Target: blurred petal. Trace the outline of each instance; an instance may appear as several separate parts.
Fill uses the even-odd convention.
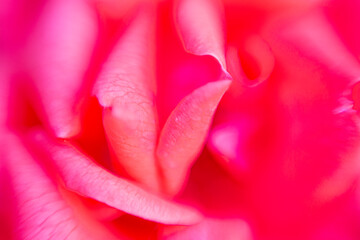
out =
[[[103,121],[106,134],[112,150],[115,155],[115,166],[119,171],[152,189],[158,189],[159,185],[154,155],[157,133],[157,129],[156,110],[154,102],[155,81],[154,76],[154,25],[155,17],[149,8],[147,11],[140,11],[119,41],[113,50],[103,69],[94,87],[94,93],[97,97],[101,105],[105,108],[103,114]]]
[[[229,47],[227,54],[227,63],[229,72],[235,80],[239,81],[243,84],[247,86],[255,86],[268,78],[272,72],[274,67],[275,60],[273,55],[268,45],[258,36],[254,35],[254,36],[247,37],[243,44],[238,51],[233,47]]]
[[[261,8],[272,11],[280,10],[284,12],[285,11],[297,11],[306,10],[310,8],[318,6],[327,2],[329,0],[305,0],[301,1],[293,0],[224,0],[222,1],[226,3],[224,4],[233,5],[239,5],[254,6],[260,8]]]
[[[5,151],[4,159],[8,172],[7,184],[11,186],[12,194],[6,196],[11,198],[10,204],[4,205],[12,210],[11,216],[14,223],[13,233],[16,239],[105,239],[116,239],[106,229],[93,221],[86,215],[80,214],[76,210],[72,209],[70,204],[59,190],[55,183],[49,178],[37,163],[14,136],[6,137],[6,146],[1,150]],[[80,205],[75,207],[79,209]]]
[[[206,218],[201,222],[195,225],[181,228],[177,227],[164,227],[158,239],[177,240],[183,240],[181,239],[194,240],[202,239],[211,240],[216,240],[220,239],[227,240],[249,240],[253,239],[251,235],[250,229],[246,222],[242,220],[238,219],[224,219]]]
[[[210,125],[217,106],[223,95],[231,83],[230,79],[216,82],[211,82],[197,89],[183,99],[174,110],[169,117],[161,133],[157,150],[157,155],[164,179],[165,191],[171,194],[177,193],[183,185],[189,170],[202,148]]]
[[[103,169],[77,150],[72,146],[66,143],[62,144],[53,142],[42,133],[38,132],[30,136],[30,140],[34,142],[44,150],[50,157],[54,163],[57,170],[60,174],[67,188],[83,195],[97,200],[125,212],[145,219],[166,224],[192,224],[198,221],[200,217],[198,213],[192,209],[166,201],[141,189],[141,188],[123,179],[117,177]],[[42,151],[40,148],[38,151]]]
[[[314,11],[291,18],[278,18],[264,31],[263,38],[269,45],[276,61],[272,72],[267,81],[252,88],[242,88],[238,95],[223,102],[219,109],[220,113],[209,139],[209,148],[219,161],[242,185],[243,194],[246,198],[245,207],[256,221],[255,231],[264,235],[274,237],[269,239],[305,239],[296,233],[299,227],[303,235],[329,215],[339,211],[337,202],[347,198],[347,193],[351,194],[351,189],[360,172],[359,155],[360,132],[359,119],[352,107],[350,96],[353,84],[359,80],[359,64],[348,51],[321,13]]]
[[[255,124],[255,120],[246,119],[245,117],[240,118],[234,115],[233,115],[230,121],[225,122],[217,125],[213,128],[210,134],[208,145],[211,152],[217,157],[216,159],[231,173],[237,178],[250,171],[250,165],[248,153],[248,142],[250,137],[254,134]]]
[[[184,44],[187,51],[196,55],[211,55],[218,61],[222,68],[223,72],[227,75],[224,48],[224,33],[222,19],[222,6],[220,2],[216,0],[181,0],[176,8],[176,20],[177,26]]]
[[[360,21],[360,2],[356,0],[330,0],[328,4],[324,8],[325,11],[328,17],[327,21],[328,20],[336,30],[339,37],[345,42],[347,47],[358,60],[360,59],[360,47],[359,43],[360,39],[360,34],[357,30],[357,25]]]
[[[79,113],[75,109],[79,99],[79,92],[84,83],[83,82],[84,75],[89,63],[95,42],[96,26],[96,16],[92,11],[85,0],[51,0],[45,4],[42,15],[40,17],[36,31],[32,37],[32,41],[30,45],[28,60],[33,77],[33,82],[36,94],[32,96],[39,114],[48,127],[59,137],[64,138],[70,137],[77,134],[80,130]]]
[[[300,226],[305,230],[315,223],[321,215],[320,209],[326,204],[328,213],[338,211],[334,201],[346,197],[345,193],[349,190],[360,172],[358,163],[359,153],[358,147],[360,142],[359,120],[351,106],[340,100],[350,96],[351,86],[359,76],[359,69],[356,62],[350,55],[321,15],[315,11],[307,15],[299,16],[293,19],[282,19],[276,23],[283,27],[272,28],[271,33],[267,38],[276,59],[276,63],[273,74],[267,83],[263,104],[269,103],[264,110],[267,114],[264,119],[259,119],[262,123],[249,139],[249,144],[256,167],[251,174],[249,195],[252,200],[252,205],[259,221],[268,232],[276,233],[288,240]]]
[[[285,26],[282,30],[281,36],[285,41],[289,41],[297,47],[305,56],[317,61],[333,71],[341,75],[349,78],[349,82],[344,86],[348,87],[360,80],[360,65],[358,60],[352,55],[324,16],[321,12],[315,12],[306,15],[300,18],[290,22],[290,24]]]
[[[10,95],[10,73],[7,64],[1,60],[0,61],[0,80],[1,78],[0,85],[0,132],[2,129],[6,124],[8,116],[9,101]]]

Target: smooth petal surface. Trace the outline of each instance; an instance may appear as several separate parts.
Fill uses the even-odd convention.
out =
[[[10,91],[11,93],[10,86],[10,72],[6,63],[5,63],[0,60],[0,80],[1,78],[0,85],[0,130],[4,127],[5,127],[7,120],[8,116],[7,115],[9,105]]]
[[[53,142],[42,133],[38,132],[30,136],[30,140],[35,142],[38,146],[42,146],[46,153],[54,163],[54,167],[58,170],[67,188],[83,195],[97,200],[125,212],[145,219],[166,224],[178,224],[183,225],[196,223],[200,218],[200,215],[194,210],[162,199],[143,190],[139,187],[106,171],[94,163],[88,158],[78,151],[72,146],[66,143],[62,144]]]
[[[360,14],[359,16],[360,8],[360,2],[356,0],[330,0],[328,5],[323,8],[328,18],[327,19],[336,30],[337,35],[345,42],[347,47],[354,56],[359,60],[360,52],[360,48],[359,44],[360,38],[360,33],[353,28],[356,25],[353,23],[358,23],[360,20]]]
[[[203,146],[210,125],[217,106],[223,95],[231,83],[231,80],[221,80],[223,81],[211,82],[197,89],[182,100],[170,115],[161,133],[157,150],[157,155],[159,163],[164,179],[165,191],[171,194],[177,193],[183,185],[188,173],[189,169],[196,158],[199,154]]]
[[[329,0],[306,0],[302,1],[290,0],[223,0],[224,3],[230,5],[238,5],[253,6],[259,8],[261,8],[272,11],[291,11],[293,12],[306,10],[313,7],[326,3]]]
[[[294,44],[297,48],[301,49],[303,55],[317,61],[338,74],[350,78],[347,87],[359,82],[360,70],[360,66],[359,62],[348,50],[344,43],[334,30],[333,26],[331,26],[322,12],[312,12],[298,19],[291,21],[292,23],[281,30],[281,38]]]
[[[176,22],[182,39],[186,49],[191,53],[198,55],[210,55],[217,59],[225,74],[227,75],[224,49],[225,49],[224,42],[224,29],[222,15],[222,6],[220,2],[216,0],[180,0],[175,10],[176,14]]]
[[[291,18],[278,18],[267,27],[262,36],[271,49],[275,62],[273,70],[267,81],[252,88],[243,88],[228,99],[224,99],[219,109],[219,116],[215,120],[215,126],[210,135],[208,147],[216,158],[236,179],[245,199],[244,208],[249,210],[256,222],[254,229],[259,235],[259,239],[307,239],[305,236],[313,226],[323,223],[329,215],[340,212],[339,207],[352,192],[351,188],[359,176],[359,145],[360,141],[359,120],[350,98],[352,87],[358,80],[358,63],[348,51],[321,13],[314,11]],[[238,117],[249,121],[236,121]],[[296,233],[301,228],[302,236]],[[227,145],[225,139],[233,143]]]
[[[238,219],[224,219],[206,218],[201,222],[195,225],[183,228],[169,227],[164,227],[162,234],[163,235],[158,238],[162,239],[173,240],[181,240],[185,239],[190,240],[196,240],[200,239],[213,240],[221,239],[228,240],[249,240],[253,239],[250,229],[246,222],[242,220]]]
[[[227,121],[217,125],[212,129],[210,134],[208,143],[208,147],[212,153],[216,156],[218,161],[236,178],[243,177],[244,174],[249,172],[251,165],[249,160],[248,145],[249,138],[254,134],[255,125],[254,120],[248,119],[244,117],[240,117],[233,115],[231,117],[231,121]]]
[[[85,72],[88,66],[95,42],[96,26],[96,15],[85,0],[51,0],[46,3],[39,21],[30,43],[27,59],[32,77],[35,90],[35,94],[31,92],[37,111],[46,125],[59,137],[64,138],[70,137],[77,134],[80,130],[79,114],[76,110],[76,106],[80,98],[78,94],[81,89]]]
[[[60,191],[58,186],[54,183],[25,149],[19,140],[10,134],[5,138],[3,138],[5,145],[2,149],[2,160],[6,167],[8,179],[2,184],[7,184],[11,190],[7,196],[11,202],[2,202],[7,208],[11,208],[11,212],[10,219],[6,219],[9,222],[13,221],[13,239],[93,239],[115,239],[114,236],[98,223],[94,222],[87,216],[79,213],[80,205],[76,210],[72,209],[71,205]]]
[[[94,93],[97,97],[101,105],[105,108],[103,114],[103,122],[108,141],[115,157],[114,164],[117,170],[124,175],[133,179],[154,190],[159,189],[158,175],[154,155],[157,136],[157,120],[154,99],[155,89],[154,70],[154,26],[155,16],[151,10],[147,9],[139,12],[111,53],[94,87]]]

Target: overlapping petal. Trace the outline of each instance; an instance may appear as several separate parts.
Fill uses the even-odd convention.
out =
[[[333,201],[340,196],[346,198],[345,194],[358,176],[360,167],[357,161],[359,154],[358,147],[360,140],[358,118],[349,99],[352,85],[358,78],[358,62],[351,56],[318,12],[292,19],[277,20],[264,38],[269,43],[276,60],[273,72],[268,80],[254,89],[245,89],[235,101],[248,100],[248,105],[253,106],[253,110],[240,104],[238,109],[233,108],[231,120],[235,120],[240,114],[240,119],[235,122],[223,118],[212,134],[211,145],[222,164],[232,171],[240,181],[248,184],[247,194],[251,200],[249,207],[253,209],[262,233],[271,234],[277,239],[293,238],[294,231],[301,225],[303,229],[309,229],[312,223],[324,221],[321,209],[326,202],[327,212],[338,211]],[[233,149],[225,149],[213,139],[219,136],[233,137],[227,133],[229,127],[235,127],[237,134],[237,144],[232,145]],[[238,165],[239,161],[244,159],[250,173],[245,175],[243,170]],[[251,119],[254,126],[250,128],[243,124],[246,119]],[[224,161],[224,157],[231,160]],[[228,105],[227,110],[232,109]]]
[[[2,184],[7,186],[6,198],[2,198],[3,201],[7,200],[11,202],[1,202],[3,206],[8,206],[8,217],[6,221],[10,229],[5,229],[6,225],[1,227],[1,234],[6,231],[11,232],[6,236],[13,236],[9,239],[105,239],[117,239],[106,228],[97,222],[93,221],[90,217],[80,210],[80,206],[75,206],[71,204],[64,194],[60,190],[61,187],[51,180],[48,176],[22,145],[22,143],[11,134],[1,136],[5,145],[2,146],[2,165],[6,165],[2,170]]]
[[[42,132],[35,132],[30,136],[30,140],[36,144],[37,151],[44,151],[44,154],[48,155],[49,161],[54,163],[53,167],[60,175],[64,182],[67,188],[80,194],[97,200],[122,211],[142,218],[166,224],[178,224],[183,225],[192,224],[200,220],[200,215],[196,210],[167,201],[145,191],[134,184],[124,179],[117,177],[94,163],[87,157],[67,143],[60,143],[54,142]]]
[[[161,133],[157,150],[157,155],[164,179],[165,190],[170,193],[175,193],[179,191],[183,185],[190,167],[200,152],[202,148],[216,108],[223,95],[231,83],[230,79],[216,82],[213,82],[201,87],[183,99],[174,110],[167,121]]]
[[[176,12],[175,17],[177,26],[184,44],[186,50],[193,54],[200,55],[209,55],[215,57],[221,66],[223,71],[227,75],[224,49],[225,49],[224,37],[223,14],[222,4],[216,0],[181,0],[176,7],[175,12]]]
[[[114,164],[117,169],[125,175],[155,190],[159,190],[159,182],[154,154],[157,136],[157,121],[155,101],[154,56],[155,45],[154,24],[155,19],[154,12],[148,9],[139,12],[117,44],[110,55],[94,87],[94,93],[97,97],[101,105],[105,108],[103,114],[103,122],[107,137],[111,148],[114,153]]]

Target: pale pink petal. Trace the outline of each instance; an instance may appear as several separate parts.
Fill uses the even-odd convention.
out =
[[[196,55],[209,55],[214,57],[218,61],[222,68],[223,72],[227,75],[224,48],[225,48],[224,37],[224,28],[222,20],[222,12],[223,10],[220,1],[214,0],[181,0],[176,7],[175,12],[176,23],[185,47],[187,51]]]
[[[97,200],[125,212],[145,219],[166,224],[192,224],[198,221],[200,217],[198,213],[192,209],[166,201],[143,190],[139,187],[130,182],[115,176],[97,165],[87,157],[66,142],[62,144],[53,142],[41,132],[37,132],[30,136],[31,141],[33,141],[50,155],[51,160],[55,165],[55,167],[61,176],[67,188],[83,195]]]
[[[4,206],[11,208],[12,214],[9,220],[14,222],[12,233],[15,239],[95,239],[115,239],[115,237],[105,228],[91,219],[84,213],[78,211],[81,206],[76,206],[76,210],[71,207],[71,202],[66,197],[66,193],[59,191],[60,186],[53,182],[49,177],[15,137],[10,136],[2,139],[7,143],[2,150],[2,154],[7,170],[7,177],[6,182],[11,189],[6,197],[12,201]]]
[[[157,135],[157,123],[156,110],[154,100],[155,89],[154,68],[154,30],[155,17],[152,11],[148,9],[139,12],[126,31],[122,36],[110,55],[94,87],[94,93],[99,100],[100,104],[104,107],[103,118],[103,122],[106,134],[111,148],[115,156],[114,164],[117,170],[132,178],[150,188],[155,190],[159,188],[158,176],[155,161],[154,154]]]
[[[96,32],[96,16],[88,4],[85,0],[53,0],[46,2],[35,31],[33,34],[29,47],[28,56],[29,67],[32,74],[35,93],[32,97],[35,103],[36,109],[46,124],[58,137],[65,138],[70,137],[77,134],[80,130],[79,113],[76,109],[79,99],[79,92],[84,83],[83,82],[84,75],[89,63],[95,42]]]
[[[177,193],[183,185],[189,170],[202,148],[210,125],[217,106],[223,95],[228,88],[231,82],[229,79],[216,82],[211,82],[197,89],[183,99],[174,110],[169,117],[162,130],[157,149],[157,155],[159,163],[164,179],[164,183],[165,191],[171,194]]]
[[[170,227],[164,226],[162,230],[159,235],[159,239],[176,240],[196,240],[200,239],[213,240],[223,239],[224,240],[251,240],[253,239],[251,231],[247,223],[243,220],[237,219],[206,218],[201,222],[195,225],[187,227]]]

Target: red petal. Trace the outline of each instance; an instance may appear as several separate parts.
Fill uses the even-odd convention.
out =
[[[232,6],[236,5],[245,6],[257,7],[257,8],[269,10],[276,13],[276,10],[280,10],[282,13],[286,11],[290,11],[290,12],[306,10],[312,7],[316,7],[318,5],[325,4],[326,0],[305,0],[301,1],[293,0],[240,0],[242,1],[234,0],[223,0],[227,5]]]
[[[153,54],[154,48],[154,25],[155,17],[151,11],[146,12],[140,11],[117,44],[106,63],[103,70],[94,87],[94,93],[98,98],[100,103],[105,109],[103,115],[103,120],[105,131],[111,147],[115,155],[115,165],[118,170],[122,170],[132,178],[141,183],[153,189],[158,189],[159,185],[154,155],[157,133],[156,109],[154,103],[155,80],[154,79],[154,58]]]
[[[191,224],[198,221],[200,216],[196,211],[167,201],[148,193],[135,185],[123,179],[117,177],[103,169],[81,153],[72,146],[68,144],[62,144],[54,143],[42,133],[37,133],[31,136],[31,140],[46,151],[51,157],[56,167],[68,188],[83,195],[97,200],[125,212],[145,219],[166,224]]]
[[[249,155],[248,142],[251,137],[254,133],[255,125],[254,120],[247,119],[244,117],[240,118],[234,115],[232,115],[231,121],[225,122],[221,124],[217,125],[211,131],[209,139],[208,146],[212,153],[216,156],[218,161],[231,173],[235,176],[235,178],[243,177],[244,174],[249,172],[251,168],[251,164],[249,161]]]
[[[204,142],[216,108],[221,98],[230,85],[231,80],[223,80],[216,82],[211,82],[197,89],[183,99],[174,110],[169,117],[162,130],[157,149],[157,155],[164,178],[165,182],[165,190],[171,194],[177,193],[183,185],[188,173],[189,169],[203,147]]]
[[[322,13],[314,12],[316,13],[311,13],[294,20],[289,20],[289,24],[284,24],[285,26],[280,32],[280,38],[291,43],[300,50],[303,55],[317,61],[332,71],[336,72],[342,76],[349,78],[349,85],[359,81],[360,71],[360,65],[357,59],[349,52],[347,48]]]
[[[7,121],[9,109],[10,93],[10,75],[8,67],[1,61],[0,62],[0,78],[2,79],[0,82],[0,131],[5,126]]]
[[[360,39],[360,34],[357,30],[357,24],[353,23],[360,23],[360,2],[356,0],[330,0],[326,5],[324,9],[328,17],[328,20],[336,30],[338,35],[346,44],[346,45],[356,58],[359,59],[360,53],[360,47],[359,43]]]
[[[242,46],[237,49],[233,47],[229,47],[227,51],[227,61],[229,72],[235,80],[239,81],[248,86],[255,86],[268,78],[272,72],[274,67],[275,60],[273,55],[269,47],[260,37],[255,35],[253,36],[247,37]]]
[[[86,70],[89,63],[95,42],[96,26],[96,17],[89,7],[85,0],[78,0],[74,1],[68,0],[53,0],[46,3],[38,24],[37,29],[32,38],[28,60],[34,78],[33,82],[37,96],[33,96],[39,114],[45,122],[58,137],[64,138],[69,137],[78,133],[80,129],[79,122],[79,113],[74,109],[79,99],[78,95],[83,82],[83,78]]]

